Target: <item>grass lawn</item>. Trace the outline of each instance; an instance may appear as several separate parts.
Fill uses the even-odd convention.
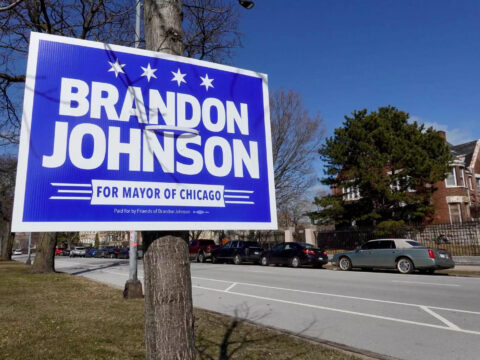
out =
[[[123,300],[122,291],[84,278],[62,274],[36,275],[30,274],[27,265],[13,262],[0,262],[0,359],[9,359],[141,359],[145,358],[144,341],[144,307],[143,300]],[[228,317],[196,309],[195,314],[196,343],[201,359],[260,359],[264,360],[294,359],[311,360],[315,359],[348,360],[361,359],[348,353],[295,337]]]

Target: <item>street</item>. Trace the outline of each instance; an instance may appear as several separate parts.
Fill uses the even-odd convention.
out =
[[[329,341],[380,354],[402,359],[477,359],[480,351],[480,278],[474,278],[437,275],[403,275],[391,272],[345,272],[322,269],[275,267],[263,267],[256,265],[203,264],[191,263],[194,306],[249,320],[253,322],[284,330],[307,337]],[[56,270],[82,276],[122,288],[128,277],[128,260],[56,257]],[[143,263],[139,261],[139,279],[143,280]],[[25,260],[25,256],[17,256],[17,260]]]

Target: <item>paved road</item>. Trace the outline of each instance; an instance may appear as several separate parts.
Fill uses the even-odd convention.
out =
[[[311,337],[334,342],[402,359],[449,359],[469,359],[476,360],[480,358],[480,278],[452,277],[437,275],[403,275],[387,272],[346,272],[318,269],[297,269],[282,267],[264,267],[249,265],[195,264],[191,266],[194,306],[248,319],[255,322]],[[128,275],[128,260],[69,258],[57,257],[56,264],[57,270],[79,275],[111,284],[123,288]],[[143,266],[139,262],[139,278],[143,280]]]

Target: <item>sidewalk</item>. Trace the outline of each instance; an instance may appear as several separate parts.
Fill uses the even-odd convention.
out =
[[[471,276],[480,277],[480,266],[478,265],[456,265],[454,269],[440,270],[436,271],[436,273],[441,274],[446,274],[456,276]]]

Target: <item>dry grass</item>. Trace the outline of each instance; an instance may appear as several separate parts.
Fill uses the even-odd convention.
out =
[[[83,278],[64,274],[34,275],[29,273],[27,266],[14,262],[0,262],[0,358],[5,359],[141,359],[145,358],[144,345],[144,317],[143,300],[123,300],[121,291]],[[348,360],[360,359],[347,353],[305,340],[228,317],[195,309],[196,335],[196,344],[200,354],[200,359],[263,359],[267,360],[298,359],[311,360],[315,359]]]

